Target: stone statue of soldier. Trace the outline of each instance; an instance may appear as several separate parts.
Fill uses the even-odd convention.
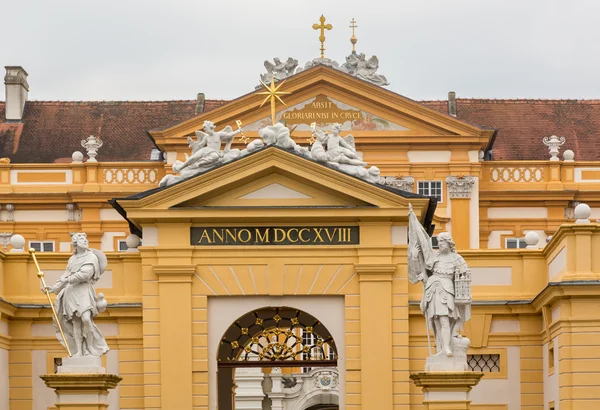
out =
[[[107,304],[102,293],[96,294],[94,286],[107,267],[107,258],[101,251],[89,248],[89,244],[85,233],[74,233],[72,237],[73,254],[70,258],[65,272],[53,286],[47,288],[48,292],[57,294],[55,302],[55,309],[69,347],[73,357],[79,357],[90,356],[99,357],[106,353],[109,349],[104,336],[94,322],[94,318],[105,309]],[[60,335],[58,327],[55,321],[57,336],[61,344],[65,343]]]

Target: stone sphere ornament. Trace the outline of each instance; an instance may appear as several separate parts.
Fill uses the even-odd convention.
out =
[[[566,150],[565,152],[564,150],[563,157],[565,162],[573,162],[574,160],[574,152],[571,150]]]
[[[589,218],[591,214],[591,209],[588,204],[582,203],[578,205],[577,205],[574,211],[574,216],[576,220],[575,224],[588,224],[590,223]]]
[[[525,241],[527,245],[527,248],[538,248],[537,244],[539,243],[540,238],[538,233],[534,231],[529,231],[525,236]]]
[[[126,238],[126,244],[128,248],[128,251],[136,252],[141,243],[141,240],[138,235],[132,234]]]
[[[72,153],[72,162],[75,163],[82,163],[84,158],[84,157],[83,153],[79,151],[76,151]]]
[[[11,238],[9,242],[13,249],[12,248],[11,252],[24,252],[25,243],[26,243],[25,239],[22,235],[16,234],[11,237]]]

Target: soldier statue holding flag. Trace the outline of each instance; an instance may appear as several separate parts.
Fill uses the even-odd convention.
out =
[[[424,283],[424,293],[420,306],[422,312],[426,319],[428,339],[429,341],[429,329],[433,328],[436,347],[435,360],[428,359],[428,370],[464,370],[452,368],[453,366],[466,367],[466,350],[469,344],[469,340],[459,335],[459,331],[465,322],[469,320],[471,315],[471,300],[470,271],[464,259],[457,253],[451,235],[447,232],[440,233],[438,237],[439,253],[433,250],[430,239],[428,235],[418,220],[411,207],[409,214],[408,273],[410,282],[414,284],[420,281]],[[442,358],[452,358],[449,362]],[[442,364],[441,368],[435,364]]]

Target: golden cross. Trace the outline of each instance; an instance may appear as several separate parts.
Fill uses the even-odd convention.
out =
[[[334,27],[330,24],[325,24],[326,19],[322,14],[319,20],[321,24],[313,24],[313,29],[318,30],[320,30],[320,35],[319,39],[321,43],[321,49],[320,47],[321,54],[321,58],[324,58],[324,50],[325,52],[324,43],[326,38],[325,37],[325,30],[330,30]]]
[[[285,81],[285,80],[280,83],[276,88],[274,84],[274,79],[272,76],[270,86],[259,80],[264,87],[268,91],[256,93],[262,95],[267,95],[263,101],[260,106],[261,107],[270,99],[272,125],[276,124],[275,123],[275,110],[276,100],[279,100],[283,105],[287,107],[287,106],[279,96],[292,93],[286,92],[278,91]]]
[[[355,44],[357,43],[357,39],[354,32],[354,29],[358,27],[354,18],[352,18],[351,24],[350,28],[352,28],[352,35],[350,40],[352,44],[352,52],[355,53]]]

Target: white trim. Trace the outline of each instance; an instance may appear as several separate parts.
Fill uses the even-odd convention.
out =
[[[548,217],[548,209],[545,207],[489,207],[487,215],[489,219],[543,219]]]
[[[587,179],[583,180],[582,177],[582,171],[600,171],[600,168],[596,167],[578,167],[574,169],[574,182],[583,183],[595,183],[600,182],[600,179]]]
[[[16,185],[71,185],[73,182],[73,177],[72,170],[68,169],[54,170],[45,169],[35,170],[29,170],[11,169],[10,172],[10,178],[11,184]],[[18,174],[20,173],[61,173],[65,174],[65,182],[17,182]]]
[[[409,150],[407,153],[408,161],[411,163],[449,163],[451,159],[452,154],[450,150]]]
[[[470,230],[470,249],[480,249],[480,228],[479,201],[479,177],[472,177],[474,181],[474,184],[472,188],[469,206]]]

